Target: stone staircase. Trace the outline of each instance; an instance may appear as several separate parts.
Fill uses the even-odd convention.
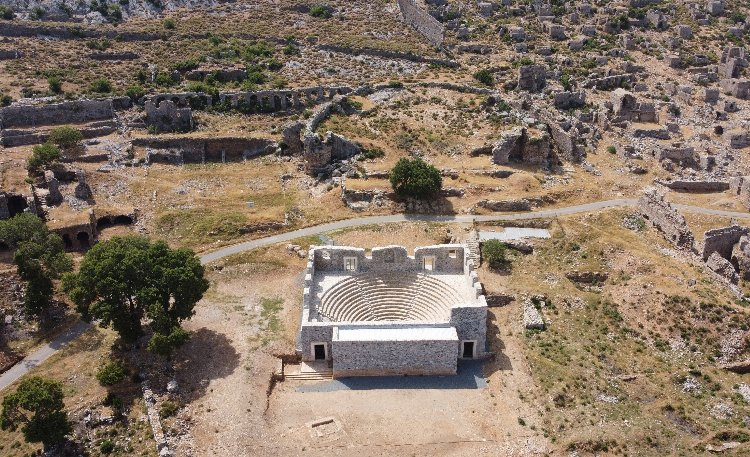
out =
[[[474,267],[477,268],[480,266],[481,258],[479,235],[478,231],[475,229],[471,229],[467,236],[466,243],[468,250],[468,255],[469,259],[473,262]]]

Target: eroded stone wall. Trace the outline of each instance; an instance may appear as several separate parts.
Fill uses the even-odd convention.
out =
[[[694,250],[694,238],[692,233],[689,229],[683,216],[674,209],[671,204],[664,199],[664,195],[660,193],[654,188],[648,188],[640,199],[638,204],[638,208],[641,214],[656,228],[664,234],[665,238],[678,248],[685,249]]]
[[[416,3],[415,0],[398,0],[398,4],[404,21],[425,37],[430,43],[437,47],[441,47],[443,43],[445,31],[444,26]]]

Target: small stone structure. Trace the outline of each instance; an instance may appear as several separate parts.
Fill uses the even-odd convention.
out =
[[[531,297],[526,297],[523,301],[523,325],[526,330],[543,330],[546,328],[544,320],[534,301]]]
[[[92,191],[86,180],[85,171],[81,170],[76,171],[76,176],[77,184],[75,188],[74,193],[75,197],[82,200],[88,200],[92,198]]]
[[[613,108],[613,119],[610,121],[614,124],[626,122],[633,122],[654,123],[659,122],[654,103],[639,103],[636,98],[632,93],[621,88],[617,88],[611,94],[611,101]]]
[[[436,19],[429,14],[426,10],[422,8],[413,0],[398,0],[398,4],[405,23],[406,23],[422,35],[433,45],[437,47],[441,47],[443,43],[445,32],[444,26]]]
[[[458,359],[484,357],[486,342],[486,301],[465,244],[424,246],[416,249],[413,256],[409,256],[405,248],[398,246],[373,248],[370,257],[366,256],[364,249],[349,247],[313,247],[309,253],[305,274],[301,325],[296,349],[303,361],[328,360],[332,365],[334,377],[391,375],[448,375],[456,373]]]
[[[163,100],[157,103],[151,100],[145,101],[146,124],[158,132],[187,132],[193,130],[194,126],[192,114],[192,109],[188,107],[181,108],[174,102],[170,100]]]
[[[534,92],[541,91],[546,85],[546,68],[542,65],[525,65],[518,68],[518,85],[519,89]]]
[[[528,164],[543,164],[551,160],[553,153],[553,145],[549,134],[545,131],[533,131],[524,127],[520,127],[504,133],[501,137],[492,147],[493,162],[497,164],[507,164],[513,162],[518,162]]]
[[[665,238],[669,241],[676,247],[683,249],[694,250],[694,238],[692,233],[689,229],[683,216],[674,209],[671,204],[666,201],[663,194],[658,192],[655,188],[648,188],[639,200],[638,205],[638,209],[642,216],[646,219],[656,228],[664,234]]]

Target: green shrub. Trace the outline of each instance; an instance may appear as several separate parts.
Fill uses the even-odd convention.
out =
[[[160,72],[156,76],[155,80],[154,81],[157,86],[164,87],[169,87],[175,84],[175,82],[169,74]]]
[[[51,76],[47,78],[48,85],[51,92],[58,94],[63,91],[62,90],[62,81],[60,77],[56,76]]]
[[[11,96],[0,93],[0,107],[2,107],[9,106],[13,101],[12,97]]]
[[[80,130],[69,126],[62,126],[53,129],[50,133],[48,141],[63,149],[71,148],[77,146],[83,139],[83,135]]]
[[[102,386],[112,386],[122,381],[126,376],[126,369],[120,361],[111,361],[100,367],[96,374],[96,378]]]
[[[128,87],[125,92],[126,96],[132,99],[130,100],[136,101],[145,96],[146,92],[144,88],[138,85],[134,85]]]
[[[176,70],[180,72],[184,72],[192,70],[198,68],[199,64],[198,60],[192,59],[187,59],[173,63],[170,67],[172,70]]]
[[[29,15],[30,19],[35,20],[41,19],[46,13],[46,10],[42,7],[38,5],[32,8]]]
[[[5,20],[10,20],[14,19],[15,15],[14,11],[11,6],[0,5],[0,18],[1,18]]]
[[[110,93],[112,90],[112,83],[108,79],[104,78],[98,78],[91,83],[90,90],[96,93]]]
[[[383,157],[385,156],[385,152],[379,148],[372,148],[370,149],[363,149],[359,157],[359,160],[370,160]]]
[[[319,5],[315,5],[310,8],[309,14],[314,17],[327,19],[333,16],[331,8],[325,5]]]
[[[610,154],[616,154],[617,151],[615,146],[613,145],[611,145],[607,147],[607,152]]]
[[[390,173],[390,182],[393,189],[398,196],[402,197],[425,198],[429,197],[439,192],[442,187],[442,177],[438,169],[418,158],[411,160],[407,158],[401,158]]]
[[[273,55],[273,49],[264,41],[258,41],[245,47],[241,52],[243,59],[247,61],[253,61],[260,57],[269,57]]]
[[[102,454],[109,454],[113,452],[115,448],[115,444],[110,440],[106,439],[100,443],[99,449]]]
[[[175,19],[171,18],[167,18],[163,20],[163,25],[165,29],[171,30],[175,29],[176,25]]]
[[[175,402],[170,400],[167,400],[162,403],[159,413],[160,418],[163,419],[170,417],[176,414],[177,410],[179,409],[179,405]]]
[[[51,143],[47,142],[45,144],[34,146],[31,157],[27,161],[27,169],[32,172],[40,170],[41,168],[45,168],[60,158],[60,151],[58,147]]]
[[[403,88],[404,86],[402,82],[397,80],[390,80],[388,83],[388,87],[393,88]]]
[[[492,73],[489,69],[483,69],[474,73],[474,78],[481,83],[485,85],[490,86],[494,85],[494,77]]]
[[[507,246],[499,240],[488,240],[483,242],[481,248],[482,259],[487,262],[490,268],[494,270],[504,270],[508,268],[509,262],[506,256]]]

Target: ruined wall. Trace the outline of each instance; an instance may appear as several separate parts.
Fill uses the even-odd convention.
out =
[[[129,97],[127,102],[120,100],[115,104],[113,99],[71,101],[46,105],[20,105],[16,104],[0,109],[0,128],[4,129],[11,128],[35,127],[41,125],[55,125],[86,122],[113,118],[116,107],[125,104],[129,104]]]
[[[639,212],[656,228],[664,234],[665,238],[678,248],[694,250],[694,240],[692,232],[689,229],[683,216],[674,209],[671,204],[665,201],[664,195],[659,193],[655,188],[649,188],[639,200],[638,205]]]
[[[673,190],[685,192],[705,193],[720,192],[730,189],[729,183],[724,181],[693,181],[675,180],[670,182],[657,181],[657,183]]]
[[[273,153],[278,146],[273,140],[262,138],[221,137],[217,138],[137,138],[131,143],[135,146],[143,146],[154,149],[147,154],[147,162],[163,162],[176,164],[189,163],[221,162],[245,160],[262,155]]]
[[[398,4],[402,15],[405,22],[421,34],[433,45],[437,47],[441,47],[443,43],[445,31],[444,26],[426,11],[416,4],[415,0],[398,0]]]
[[[315,271],[334,272],[344,272],[344,257],[357,257],[358,272],[379,271],[421,271],[422,265],[422,259],[426,256],[435,256],[434,272],[459,273],[465,272],[464,260],[465,254],[464,245],[437,245],[417,248],[413,257],[409,257],[406,249],[400,246],[392,246],[373,248],[371,258],[366,257],[364,249],[359,248],[326,246],[313,249],[313,259]]]
[[[735,225],[733,226],[710,230],[704,233],[704,237],[702,251],[703,260],[707,261],[713,252],[717,252],[723,258],[729,260],[732,258],[732,252],[734,247],[740,240],[744,236],[750,234],[750,228]]]

